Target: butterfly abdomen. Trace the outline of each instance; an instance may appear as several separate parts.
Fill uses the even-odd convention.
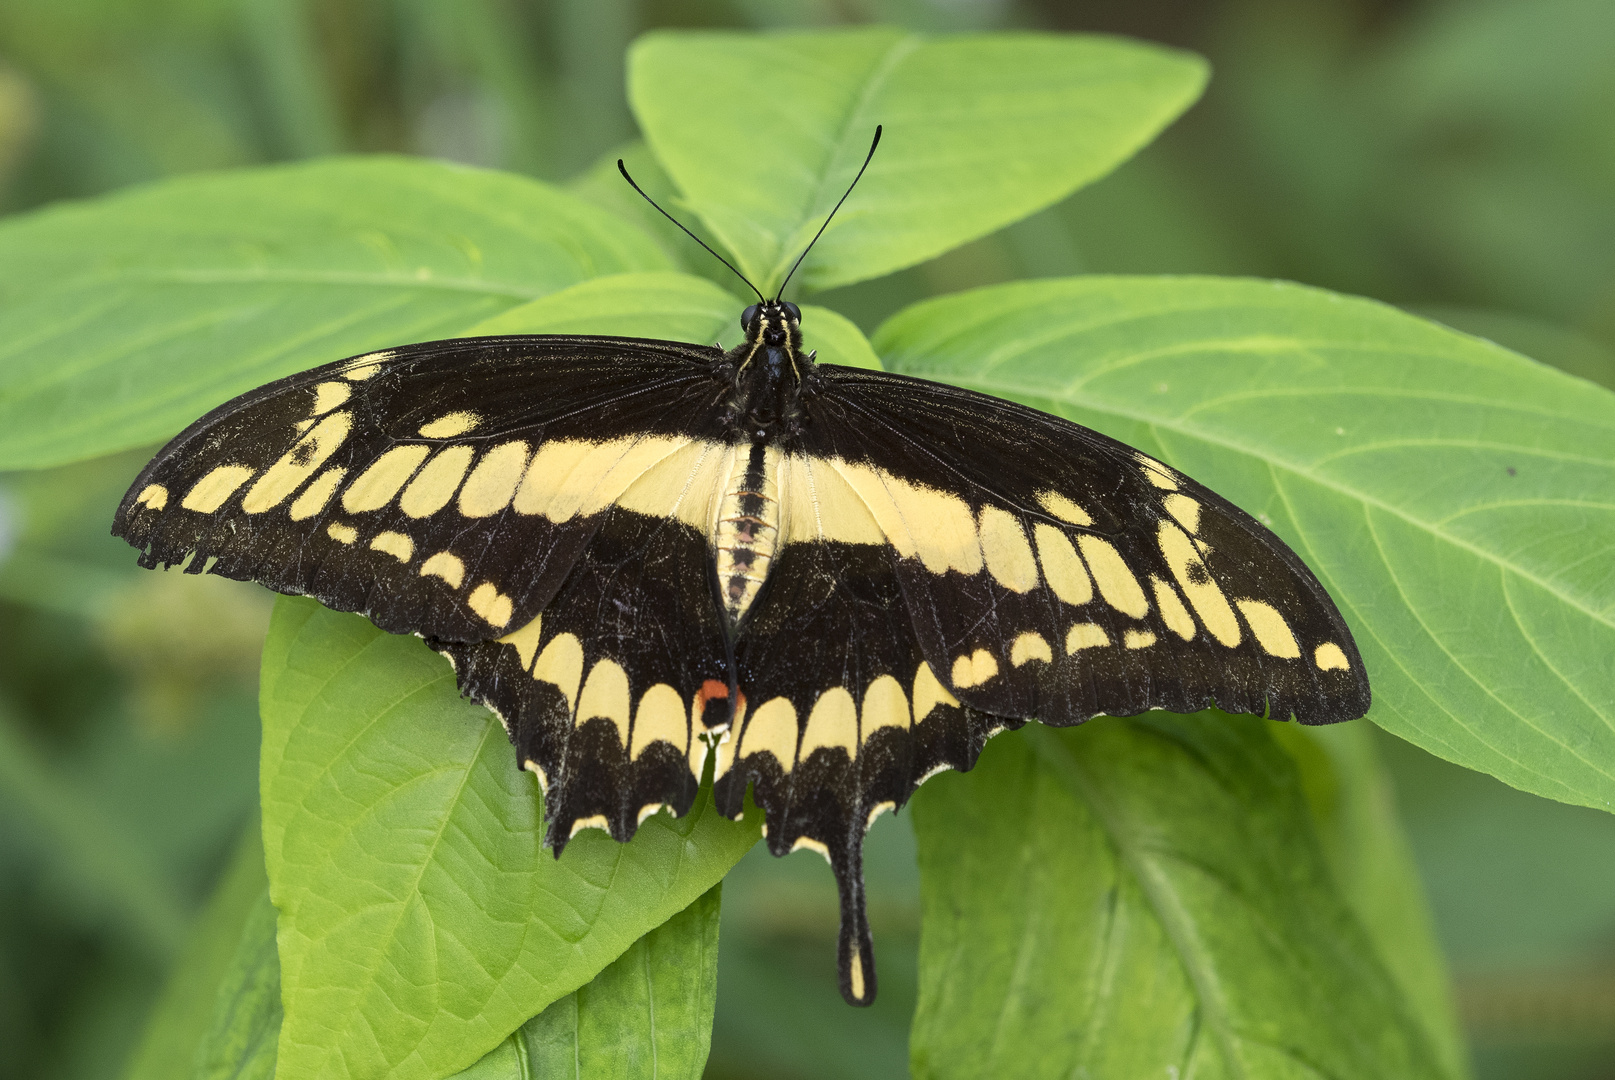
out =
[[[779,487],[780,448],[772,443],[761,441],[737,446],[730,461],[712,533],[720,597],[732,628],[737,626],[757,596],[768,574],[777,548],[781,521],[781,503]]]

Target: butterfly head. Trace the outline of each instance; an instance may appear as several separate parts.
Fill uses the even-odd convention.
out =
[[[741,323],[748,345],[785,350],[793,357],[800,354],[801,338],[800,328],[801,310],[793,303],[775,300],[748,306],[742,314]]]

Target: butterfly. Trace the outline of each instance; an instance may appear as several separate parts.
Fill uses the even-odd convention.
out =
[[[865,831],[938,771],[971,769],[989,738],[1035,717],[1056,727],[1158,709],[1189,713],[1209,707],[1321,725],[1364,715],[1371,688],[1351,634],[1321,583],[1281,540],[1236,506],[1172,467],[1102,434],[1018,404],[904,375],[836,366],[803,351],[799,307],[761,294],[740,316],[745,340],[735,348],[602,336],[542,335],[449,339],[358,355],[271,383],[219,407],[176,436],[139,474],[117,511],[113,532],[141,550],[140,562],[248,580],[366,616],[386,631],[418,634],[453,664],[461,691],[492,709],[545,794],[546,842],[558,856],[580,830],[596,827],[625,842],[652,813],[686,814],[709,768],[717,810],[738,819],[750,789],[775,856],[807,847],[828,859],[840,888],[839,984],[848,1003],[869,1005],[877,988],[860,861]]]

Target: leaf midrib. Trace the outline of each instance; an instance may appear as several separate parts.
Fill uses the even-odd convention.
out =
[[[1198,952],[1190,946],[1194,932],[1172,897],[1162,895],[1163,886],[1146,866],[1132,834],[1120,820],[1115,808],[1102,796],[1082,765],[1054,732],[1040,724],[1030,724],[1024,730],[1040,762],[1090,808],[1120,860],[1140,886],[1154,915],[1165,929],[1175,955],[1194,988],[1198,1009],[1214,1032],[1227,1069],[1234,1080],[1250,1080],[1240,1055],[1236,1053],[1231,1022],[1218,993],[1216,974],[1200,963]]]

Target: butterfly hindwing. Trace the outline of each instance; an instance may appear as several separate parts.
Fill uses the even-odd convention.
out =
[[[961,705],[937,679],[920,652],[889,550],[883,546],[814,540],[786,545],[737,644],[736,670],[743,709],[728,742],[720,748],[715,798],[721,811],[738,815],[748,784],[764,813],[770,850],[778,856],[805,847],[823,854],[834,870],[842,893],[840,964],[842,991],[850,1000],[863,1004],[875,994],[873,955],[864,909],[860,851],[865,832],[879,814],[902,807],[922,778],[946,767],[969,769],[990,734],[1006,722]]]
[[[599,826],[621,841],[628,840],[647,816],[665,807],[678,816],[688,811],[699,785],[707,746],[701,739],[707,698],[728,698],[728,647],[714,596],[706,536],[679,520],[614,508],[609,511],[563,586],[540,615],[500,640],[476,643],[431,642],[454,661],[462,690],[498,710],[516,746],[518,759],[539,777],[547,794],[548,841],[558,854],[580,829]]]

